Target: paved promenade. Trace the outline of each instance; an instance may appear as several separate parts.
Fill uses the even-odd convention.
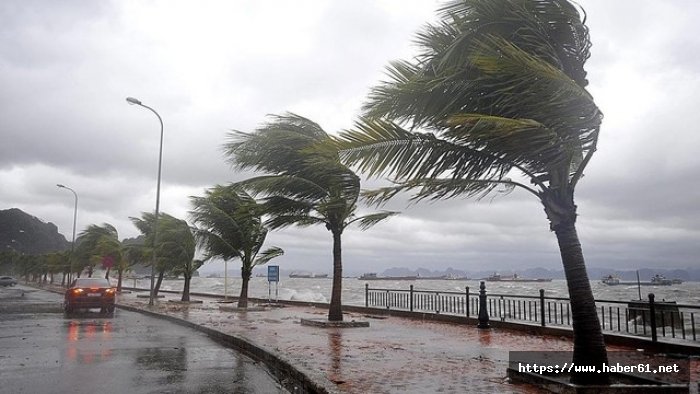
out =
[[[263,348],[282,355],[303,371],[313,371],[316,377],[325,378],[342,393],[532,393],[541,392],[534,386],[509,384],[506,374],[509,350],[533,350],[572,351],[572,341],[567,338],[538,336],[502,329],[480,330],[474,327],[437,322],[413,320],[388,316],[370,316],[357,313],[347,313],[344,317],[346,321],[370,321],[370,328],[322,328],[300,325],[300,319],[326,319],[327,310],[312,307],[288,306],[253,312],[220,311],[222,304],[216,300],[203,297],[193,297],[203,303],[184,305],[172,301],[179,300],[179,295],[165,294],[165,298],[159,299],[151,311],[176,317],[250,341]],[[136,298],[136,293],[120,295],[121,304],[148,310],[148,298]],[[635,349],[609,345],[609,351],[634,351]]]

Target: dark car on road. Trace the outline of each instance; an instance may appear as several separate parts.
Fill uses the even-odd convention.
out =
[[[0,286],[13,286],[17,284],[17,280],[15,278],[7,276],[1,276],[0,279]]]
[[[64,310],[68,315],[81,309],[99,308],[101,313],[108,314],[113,314],[115,307],[116,293],[116,289],[112,287],[108,280],[103,278],[77,278],[72,284],[70,288],[65,291]]]

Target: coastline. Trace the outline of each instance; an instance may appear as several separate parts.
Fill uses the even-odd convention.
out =
[[[282,371],[282,379],[293,377],[308,382],[303,392],[340,393],[469,392],[540,393],[542,388],[529,384],[511,384],[507,374],[509,351],[571,351],[573,347],[570,337],[514,330],[495,325],[489,330],[480,330],[474,325],[435,320],[436,316],[406,318],[376,310],[372,314],[360,307],[350,307],[344,315],[345,321],[370,321],[370,328],[320,328],[299,325],[302,318],[325,319],[328,305],[290,302],[283,307],[251,311],[225,312],[220,310],[221,298],[192,294],[193,303],[170,302],[179,300],[180,294],[165,291],[152,308],[147,305],[147,299],[136,297],[148,291],[135,291],[119,295],[119,307],[159,316],[173,322],[196,328],[230,346],[248,352],[255,358]],[[691,360],[691,382],[697,382],[700,375],[700,362],[696,358]],[[607,344],[608,351],[637,351],[637,347]]]

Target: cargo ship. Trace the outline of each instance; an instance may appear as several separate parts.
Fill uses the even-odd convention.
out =
[[[416,280],[420,278],[417,276],[387,276],[381,277],[376,275],[378,274],[375,273],[366,273],[361,276],[357,279],[364,280]]]
[[[487,281],[500,282],[550,282],[553,280],[550,278],[520,278],[517,274],[513,274],[513,276],[502,276],[498,273],[494,273],[494,274],[484,279]]]

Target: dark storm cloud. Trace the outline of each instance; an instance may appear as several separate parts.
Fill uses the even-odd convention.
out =
[[[140,107],[126,105],[125,96],[135,96],[158,111],[165,125],[161,209],[186,219],[190,195],[201,195],[206,187],[248,177],[229,168],[220,148],[231,128],[250,132],[266,120],[265,115],[291,111],[310,118],[332,133],[352,126],[370,86],[384,78],[384,69],[390,60],[411,58],[414,33],[434,16],[435,3],[422,1],[288,2],[218,1],[108,2],[80,1],[64,2],[11,0],[0,2],[0,135],[0,209],[17,207],[57,225],[62,233],[71,234],[72,195],[54,185],[64,183],[80,192],[79,230],[91,223],[112,222],[124,237],[137,234],[128,218],[154,208],[159,125],[155,115]],[[587,12],[593,46],[587,68],[591,92],[605,114],[598,150],[578,188],[579,231],[589,265],[634,268],[644,265],[697,266],[700,241],[700,186],[697,181],[699,136],[697,132],[700,76],[696,55],[700,40],[693,33],[697,5],[686,1],[622,1],[588,0],[580,2]],[[560,267],[559,250],[540,203],[529,194],[518,190],[510,195],[478,201],[460,199],[411,205],[403,195],[383,208],[403,213],[365,232],[350,228],[344,234],[344,258],[351,270],[378,271],[393,266],[472,269],[487,266],[497,269],[538,266]],[[272,232],[269,243],[285,248],[284,265],[312,270],[330,265],[331,236],[323,227]]]

